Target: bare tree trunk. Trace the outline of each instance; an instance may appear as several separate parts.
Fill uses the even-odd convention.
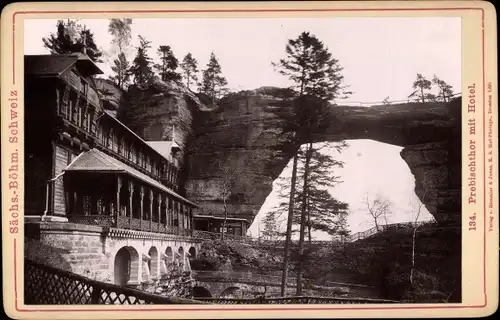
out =
[[[416,234],[418,227],[419,226],[415,225],[414,228],[412,240],[412,266],[410,272],[410,284],[413,285],[413,277],[415,265],[415,250],[416,238]]]
[[[227,217],[227,205],[225,197],[224,200],[224,218],[222,226],[221,235],[221,241],[225,240],[224,239],[226,225]]]
[[[293,164],[291,180],[291,185],[289,201],[289,205],[286,234],[284,250],[283,267],[281,289],[281,296],[285,297],[286,293],[287,281],[288,271],[289,255],[292,229],[294,208],[295,188],[297,176],[297,168],[298,156],[296,153],[293,159]]]
[[[425,191],[424,194],[422,198],[422,202],[419,203],[417,210],[416,216],[414,222],[414,227],[412,241],[412,266],[410,272],[410,284],[413,285],[413,278],[415,266],[415,255],[416,239],[416,235],[418,227],[418,222],[421,211],[422,205],[423,207],[423,202],[426,196],[426,195]]]
[[[297,288],[296,293],[299,297],[302,293],[302,279],[304,264],[304,243],[305,233],[306,213],[308,185],[309,165],[312,154],[312,144],[311,141],[307,147],[305,163],[304,170],[304,178],[302,194],[301,218],[300,223],[299,248],[299,263],[297,277]]]
[[[307,201],[307,206],[308,224],[308,240],[310,246],[312,244],[311,227],[310,209],[310,200],[308,196]]]

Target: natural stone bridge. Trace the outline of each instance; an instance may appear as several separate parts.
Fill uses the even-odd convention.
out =
[[[276,126],[278,121],[270,111],[271,105],[280,99],[268,93],[278,89],[262,88],[254,91],[230,95],[221,102],[217,110],[207,111],[195,110],[194,115],[193,137],[188,145],[186,168],[188,176],[186,188],[188,197],[200,205],[205,211],[222,210],[219,187],[226,173],[224,168],[235,168],[238,176],[228,209],[232,213],[252,220],[271,191],[273,181],[277,178],[296,151],[291,149],[286,152],[276,150],[281,144]],[[331,110],[332,124],[325,133],[316,136],[316,141],[336,141],[348,139],[369,139],[404,147],[400,155],[408,165],[416,180],[415,192],[438,222],[460,223],[461,201],[460,193],[461,181],[461,97],[447,103],[411,103],[385,106],[363,107],[334,106]]]
[[[284,147],[277,129],[278,121],[270,110],[273,104],[280,101],[280,88],[264,87],[255,90],[229,94],[216,106],[206,106],[189,90],[159,82],[143,90],[131,88],[125,97],[118,92],[111,98],[117,104],[120,100],[119,118],[132,129],[147,140],[171,140],[172,127],[176,127],[175,140],[182,148],[181,162],[184,167],[183,187],[189,199],[201,206],[201,213],[223,212],[220,186],[227,177],[228,167],[239,173],[228,204],[228,211],[233,215],[252,221],[272,189],[272,183],[279,175],[297,150],[278,151],[276,147]],[[327,131],[316,137],[317,142],[355,139],[369,139],[404,147],[400,155],[408,165],[416,180],[415,191],[417,195],[437,221],[461,224],[461,97],[446,103],[410,103],[384,106],[362,107],[334,106],[331,110],[332,124]],[[109,87],[109,83],[100,81],[100,86]]]

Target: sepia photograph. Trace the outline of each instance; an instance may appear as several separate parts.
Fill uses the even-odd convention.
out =
[[[464,78],[464,28],[470,26],[459,14],[428,15],[357,16],[337,15],[305,16],[293,15],[217,16],[75,15],[62,14],[19,17],[20,40],[12,69],[22,90],[9,98],[12,117],[12,102],[22,98],[21,124],[11,122],[9,140],[23,146],[10,154],[9,174],[23,168],[14,184],[10,175],[9,233],[22,235],[13,247],[19,251],[16,269],[22,280],[16,288],[25,307],[56,305],[124,305],[186,305],[232,307],[239,305],[331,305],[436,306],[453,306],[465,303],[469,284],[463,274],[473,270],[464,263],[465,238],[472,234],[484,240],[484,247],[476,247],[477,261],[486,263],[487,223],[491,232],[498,213],[492,202],[498,186],[490,183],[488,199],[486,174],[497,176],[481,157],[492,150],[493,114],[490,119],[490,145],[472,138],[476,133],[486,139],[485,95],[494,86]]]
[[[26,115],[25,278],[44,276],[26,284],[25,299],[34,303],[79,303],[93,298],[90,289],[102,291],[93,303],[130,303],[125,287],[157,295],[159,300],[192,303],[197,300],[226,304],[259,303],[336,303],[461,302],[461,175],[461,24],[459,18],[218,19],[128,19],[25,20],[24,61]],[[101,283],[79,287],[83,276]],[[54,288],[46,284],[59,275]],[[67,286],[60,296],[49,294]]]

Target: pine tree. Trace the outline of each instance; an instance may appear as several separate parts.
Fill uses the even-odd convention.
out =
[[[279,236],[279,232],[277,218],[275,215],[271,214],[266,214],[263,220],[264,224],[264,228],[262,231],[262,237],[266,240],[276,240]]]
[[[343,162],[337,161],[331,156],[323,152],[327,148],[334,148],[340,151],[347,146],[344,142],[336,143],[321,144],[314,147],[310,161],[309,172],[309,184],[305,198],[307,209],[307,220],[306,224],[308,231],[309,242],[312,241],[312,231],[322,231],[334,236],[345,236],[347,232],[347,227],[346,216],[348,212],[348,204],[342,202],[335,199],[327,190],[336,186],[341,182],[340,177],[334,175],[333,169],[343,167]],[[294,203],[293,226],[300,226],[301,222],[301,207],[304,200],[303,185],[303,180],[305,172],[305,147],[298,152],[298,174],[296,184],[296,191]],[[266,219],[269,215],[275,220],[282,216],[286,215],[288,208],[288,201],[285,201],[290,191],[290,185],[287,178],[281,178],[277,183],[279,190],[279,198],[284,199],[274,209],[266,214]],[[298,232],[292,226],[292,234]]]
[[[95,62],[102,62],[101,60],[102,52],[97,47],[94,40],[94,36],[92,32],[79,24],[76,21],[68,19],[65,23],[63,20],[58,20],[56,25],[57,29],[56,34],[52,33],[46,38],[42,38],[45,47],[50,50],[50,54],[69,54],[83,51],[84,43],[85,45],[86,52],[90,59]]]
[[[155,64],[155,69],[157,69],[161,77],[162,81],[178,81],[181,79],[181,75],[175,71],[178,66],[178,61],[173,52],[170,46],[166,45],[162,45],[158,48],[157,52],[160,57],[161,63],[159,64]]]
[[[189,90],[191,81],[192,79],[195,83],[198,80],[197,75],[198,71],[197,66],[197,59],[193,58],[191,53],[188,53],[184,58],[182,64],[181,62],[181,67],[183,70],[185,75],[186,83],[186,84]]]
[[[130,81],[130,75],[131,77],[130,69],[130,65],[126,58],[125,54],[123,52],[118,55],[117,59],[114,60],[114,65],[110,68],[115,74],[114,76],[110,76],[110,79],[114,81],[119,88],[123,89],[127,86]]]
[[[140,85],[148,83],[153,80],[154,74],[151,67],[152,63],[151,59],[148,55],[147,50],[151,48],[151,42],[147,40],[143,37],[139,35],[139,39],[140,43],[137,49],[137,53],[132,65],[130,69],[131,74],[134,76],[134,83]]]
[[[435,75],[434,76],[432,82],[432,83],[437,85],[439,89],[439,92],[438,97],[442,97],[442,101],[445,102],[449,101],[451,97],[453,94],[453,87],[447,83],[443,80],[442,80]]]
[[[88,28],[84,27],[80,34],[80,36],[75,44],[75,51],[82,51],[85,45],[85,50],[90,59],[96,62],[102,62],[102,52],[98,49],[96,44],[94,41],[94,35]]]
[[[199,88],[200,92],[206,94],[211,100],[214,103],[227,91],[226,86],[227,86],[227,82],[226,78],[222,76],[222,72],[221,67],[214,53],[212,52],[206,69],[202,71],[202,81]]]
[[[341,74],[342,69],[337,61],[319,39],[307,32],[303,32],[295,39],[290,39],[285,49],[287,56],[272,65],[282,74],[294,82],[293,89],[298,90],[298,95],[292,108],[298,117],[292,121],[291,127],[297,127],[295,132],[290,132],[294,138],[296,145],[307,143],[305,169],[303,183],[303,197],[301,208],[299,247],[299,255],[303,256],[303,247],[307,206],[306,197],[308,185],[308,167],[312,152],[313,134],[325,129],[328,125],[329,120],[328,101],[336,98],[347,96],[351,92],[345,92],[345,88],[342,84],[343,78]],[[296,179],[296,168],[297,156],[294,155],[292,172],[287,231],[291,231],[295,193],[294,187]],[[287,267],[290,236],[288,233],[285,243],[284,265],[281,294],[284,295],[286,288]],[[297,279],[297,295],[302,294],[302,277],[303,265],[300,261]]]
[[[432,100],[433,96],[432,94],[424,92],[426,91],[424,90],[431,90],[431,81],[425,78],[422,74],[418,73],[417,75],[417,79],[414,81],[413,85],[413,89],[415,89],[408,97],[410,98],[414,97],[418,101],[422,101],[420,102],[425,103],[426,99],[428,100]]]
[[[132,19],[110,19],[108,30],[113,37],[112,44],[116,45],[118,49],[118,56],[113,62],[114,65],[111,68],[115,75],[109,78],[114,81],[116,85],[124,90],[130,81],[130,65],[127,59],[128,46],[130,45],[131,37],[131,29]]]

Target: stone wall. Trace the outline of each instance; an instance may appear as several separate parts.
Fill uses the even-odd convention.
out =
[[[26,234],[28,239],[25,244],[25,256],[30,259],[46,264],[102,281],[106,281],[109,277],[108,271],[109,267],[108,264],[109,256],[103,251],[103,247],[101,239],[102,228],[93,226],[80,225],[69,223],[40,223],[26,224]],[[41,251],[40,248],[46,249]]]
[[[188,257],[188,251],[193,246],[199,252],[201,245],[201,240],[171,235],[109,228],[62,222],[25,223],[25,230],[26,237],[25,246],[25,257],[32,260],[69,271],[101,281],[108,282],[114,282],[114,268],[115,256],[120,249],[126,248],[139,260],[134,270],[133,282],[137,284],[157,278],[167,271],[166,265],[161,264],[168,252],[172,252],[170,262],[183,261]],[[152,256],[151,270],[145,270],[146,263]],[[150,254],[153,247],[156,254]],[[167,251],[169,247],[171,251]]]

